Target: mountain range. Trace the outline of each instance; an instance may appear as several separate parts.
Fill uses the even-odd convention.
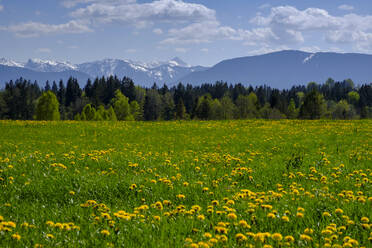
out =
[[[116,75],[120,78],[126,76],[131,78],[138,85],[149,87],[155,82],[159,85],[165,83],[170,86],[174,85],[179,82],[188,83],[195,85],[199,85],[203,83],[213,83],[217,81],[225,81],[232,84],[237,83],[250,84],[254,86],[265,84],[269,86],[281,89],[300,84],[306,84],[311,81],[322,83],[330,77],[337,81],[350,78],[357,84],[368,83],[372,82],[372,55],[352,53],[339,53],[323,52],[313,53],[291,50],[287,50],[260,55],[243,57],[225,60],[211,67],[195,66],[189,65],[177,57],[165,62],[157,62],[145,63],[128,60],[114,59],[107,59],[79,64],[36,59],[30,59],[24,63],[6,59],[0,59],[0,88],[7,82],[21,77],[31,80],[36,80],[43,86],[46,80],[53,81],[66,80],[71,76],[77,78],[81,86],[85,85],[87,79],[105,76]]]

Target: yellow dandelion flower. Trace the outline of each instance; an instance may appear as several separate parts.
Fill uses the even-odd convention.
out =
[[[21,236],[17,233],[16,233],[11,236],[11,237],[16,240],[20,240],[21,238]]]
[[[276,241],[281,241],[283,238],[281,234],[279,233],[273,233],[275,234],[271,235],[271,238]]]
[[[107,230],[102,230],[100,233],[105,236],[109,236],[110,234],[111,233]]]
[[[231,220],[236,220],[237,219],[237,215],[234,213],[230,213],[226,216]]]
[[[247,240],[247,238],[244,234],[240,233],[239,233],[235,235],[235,238],[240,242]]]
[[[322,216],[325,217],[329,217],[332,215],[328,212],[323,212]]]
[[[208,232],[206,232],[206,234],[205,232],[203,236],[206,238],[212,238],[212,234]]]
[[[336,215],[337,214],[343,214],[344,211],[342,209],[338,208],[335,210]]]
[[[46,237],[50,239],[54,239],[55,238],[53,234],[46,234]]]
[[[294,237],[290,235],[286,236],[285,236],[284,240],[287,242],[291,243],[295,241]]]

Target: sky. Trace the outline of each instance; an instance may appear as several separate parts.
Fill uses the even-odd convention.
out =
[[[165,61],[177,56],[192,65],[211,66],[224,59],[268,53],[273,51],[293,49],[314,52],[322,51],[372,53],[372,5],[370,0],[269,0],[265,1],[251,0],[158,0],[154,1],[134,0],[0,0],[0,56],[18,61],[25,61],[30,58],[38,58],[79,63],[107,58],[128,59],[145,62],[158,61]]]

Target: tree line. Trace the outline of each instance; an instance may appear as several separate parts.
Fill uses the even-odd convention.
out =
[[[27,120],[35,119],[40,120],[92,120],[96,121],[105,120],[143,120],[147,121],[193,119],[206,120],[259,118],[270,119],[317,119],[321,118],[344,119],[372,118],[372,84],[364,84],[356,87],[351,79],[337,82],[330,78],[323,84],[311,82],[306,85],[294,86],[290,89],[279,90],[265,85],[254,87],[241,84],[230,85],[225,82],[219,81],[213,84],[205,84],[197,86],[179,84],[169,88],[166,84],[160,87],[155,84],[150,88],[136,86],[130,78],[126,77],[120,79],[115,76],[96,78],[93,82],[89,79],[82,89],[75,78],[69,78],[66,84],[62,81],[50,83],[46,82],[45,87],[40,88],[37,82],[31,82],[22,78],[6,83],[4,89],[0,90],[0,119]]]

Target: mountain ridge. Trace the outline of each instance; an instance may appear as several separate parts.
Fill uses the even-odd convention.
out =
[[[367,83],[372,82],[372,55],[356,53],[345,53],[323,52],[312,53],[295,50],[284,50],[276,52],[260,55],[240,57],[224,60],[204,71],[191,73],[179,80],[185,83],[196,84],[209,83],[219,81],[225,81],[229,83],[242,83],[246,85],[251,84],[252,86],[265,85],[281,89],[288,88],[294,85],[305,84],[312,81],[319,83],[323,83],[330,77],[338,81],[350,78],[358,84]]]
[[[295,50],[284,50],[265,54],[239,57],[223,60],[211,67],[191,66],[177,57],[167,61],[158,61],[146,63],[123,59],[104,59],[75,65],[68,62],[61,62],[46,60],[30,59],[24,63],[4,59],[0,59],[0,63],[3,67],[0,72],[0,84],[10,80],[15,80],[14,76],[24,74],[32,78],[22,77],[32,80],[38,80],[40,84],[44,84],[47,77],[49,81],[65,79],[68,73],[77,77],[81,86],[85,85],[87,77],[93,79],[97,77],[115,75],[121,78],[125,76],[131,78],[137,85],[149,87],[155,82],[159,85],[166,83],[169,87],[181,82],[185,84],[200,85],[204,83],[213,83],[217,81],[222,81],[233,84],[240,83],[247,85],[257,86],[263,84],[280,89],[289,88],[294,85],[305,84],[312,81],[319,83],[323,83],[330,77],[337,81],[341,81],[350,78],[357,84],[368,83],[372,81],[372,55],[359,53],[318,52],[314,53]]]
[[[13,68],[2,67],[0,74],[0,84],[12,80],[17,79],[13,76],[25,74],[23,77],[33,81],[37,80],[40,84],[44,84],[45,79],[47,76],[49,81],[57,81],[66,78],[65,73],[70,71],[71,75],[78,76],[79,83],[84,86],[87,78],[93,79],[98,77],[115,75],[119,77],[131,77],[138,85],[149,87],[155,82],[160,83],[165,83],[169,84],[191,72],[198,71],[206,69],[206,67],[189,65],[178,57],[175,57],[168,61],[158,61],[146,63],[123,59],[110,59],[110,58],[78,64],[74,64],[67,62],[62,62],[50,60],[30,59],[26,62],[18,62],[3,58],[0,59],[0,65],[4,66],[13,67]],[[45,75],[42,73],[50,73]]]

